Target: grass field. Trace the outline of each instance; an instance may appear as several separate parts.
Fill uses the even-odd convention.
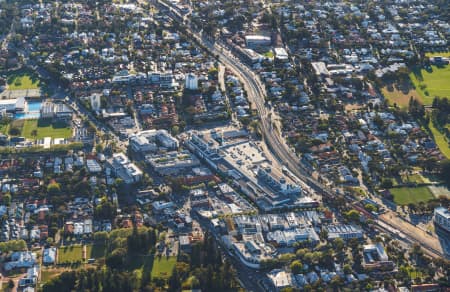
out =
[[[26,73],[20,73],[18,74],[10,75],[7,80],[8,88],[10,90],[19,90],[34,89],[38,89],[40,84],[39,80]]]
[[[8,133],[9,128],[9,124],[0,124],[0,133],[7,135]]]
[[[416,187],[414,188],[403,187],[399,188],[393,188],[389,190],[394,197],[394,202],[399,205],[406,205],[410,203],[426,202],[427,201],[434,198],[434,197],[430,190],[426,187]]]
[[[395,102],[399,107],[404,108],[408,107],[411,96],[415,99],[420,101],[424,101],[422,97],[417,91],[412,88],[401,88],[400,89],[398,85],[392,85],[388,86],[381,87],[381,91],[384,96],[389,102],[392,106]]]
[[[41,272],[41,283],[45,283],[62,273],[65,270],[61,269],[49,269],[43,268]]]
[[[177,261],[176,257],[167,257],[163,256],[160,258],[155,258],[153,262],[153,265],[151,273],[151,278],[157,277],[164,278],[166,279],[170,277]]]
[[[425,178],[421,177],[423,176],[419,174],[411,174],[407,175],[405,174],[401,176],[402,178],[403,183],[414,183],[419,184],[426,183]]]
[[[450,57],[450,51],[446,52],[440,52],[426,53],[426,56],[429,57],[439,56],[446,57]]]
[[[66,246],[58,249],[58,262],[59,264],[68,263],[73,263],[79,261],[81,262],[83,260],[82,257],[82,253],[83,249],[81,245],[74,245],[70,246]]]
[[[435,66],[432,66],[430,71],[423,69],[412,70],[414,71],[410,74],[410,78],[415,86],[417,91],[422,96],[424,105],[429,105],[432,103],[434,96],[445,97],[450,97],[450,65],[439,67]]]
[[[22,136],[29,139],[42,139],[46,137],[57,138],[68,138],[72,137],[72,129],[64,124],[60,123],[53,123],[50,121],[33,119],[25,120],[21,119],[12,121],[10,125],[0,125],[0,132],[8,134],[11,129],[16,128],[19,134],[12,136]],[[33,131],[36,130],[36,132]]]
[[[43,139],[44,137],[59,138],[68,138],[72,137],[72,129],[63,124],[52,123],[48,121],[40,120],[32,119],[34,120],[25,120],[22,131],[21,135],[25,137],[31,139]],[[37,130],[34,136],[33,130]]]
[[[25,120],[14,120],[8,125],[2,127],[7,131],[6,133],[11,135],[14,136],[21,136],[23,129]],[[13,135],[11,129],[17,129],[18,135],[14,134]],[[11,133],[8,132],[11,131]]]
[[[439,148],[440,150],[447,159],[450,159],[450,147],[448,142],[444,134],[443,134],[436,128],[435,127],[432,121],[430,119],[429,126],[429,127],[431,131],[435,142]]]

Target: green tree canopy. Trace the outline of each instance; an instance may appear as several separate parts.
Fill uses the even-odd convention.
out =
[[[290,268],[292,272],[292,273],[297,274],[299,274],[303,269],[303,265],[299,260],[295,260],[290,264]]]

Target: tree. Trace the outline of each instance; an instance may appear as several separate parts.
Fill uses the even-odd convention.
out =
[[[442,161],[440,164],[440,171],[439,175],[440,177],[447,186],[450,187],[450,160],[447,159],[447,160]]]
[[[123,179],[119,178],[116,178],[115,182],[114,183],[117,188],[121,188],[124,184],[124,183]]]
[[[338,252],[342,252],[344,248],[345,244],[343,239],[341,238],[337,238],[333,240],[333,246],[334,246],[336,251]]]
[[[349,221],[354,222],[358,222],[360,218],[360,215],[358,211],[353,209],[349,211],[344,213],[345,218]]]
[[[31,132],[31,136],[36,137],[38,133],[37,130],[38,129],[33,129]]]
[[[54,182],[50,183],[47,187],[47,191],[49,195],[56,195],[60,193],[61,189],[59,183]]]
[[[3,195],[2,201],[4,205],[9,206],[11,202],[11,195],[8,193],[7,193]]]
[[[381,129],[384,129],[384,122],[382,118],[377,114],[374,118],[373,121],[376,126]]]
[[[184,282],[182,286],[183,290],[188,289],[195,289],[199,287],[200,283],[197,277],[193,276],[191,276]]]
[[[169,285],[169,291],[179,291],[181,287],[181,279],[177,268],[175,267],[170,278],[169,279],[168,283]]]
[[[113,269],[121,268],[123,266],[125,259],[125,257],[127,253],[126,249],[122,248],[117,248],[119,249],[115,249],[106,259],[105,262],[107,266]]]
[[[95,232],[93,236],[94,240],[95,241],[101,243],[106,243],[109,239],[109,233],[105,231],[98,231],[100,232]]]
[[[378,210],[377,209],[373,204],[367,203],[369,204],[365,204],[364,208],[368,211],[370,212],[374,212]]]
[[[409,103],[409,112],[411,115],[412,116],[417,119],[421,119],[424,117],[425,113],[425,109],[423,105],[417,100],[415,99],[411,96]]]
[[[180,131],[179,126],[175,125],[174,125],[171,130],[172,135],[178,135]]]
[[[290,267],[291,271],[293,274],[297,274],[301,273],[301,272],[303,269],[303,265],[299,260],[295,260],[291,263]]]
[[[116,215],[117,210],[116,205],[106,199],[103,199],[101,203],[95,208],[94,215],[97,219],[106,219],[113,220]]]
[[[9,134],[12,136],[17,136],[21,134],[21,133],[20,129],[16,127],[12,127],[11,129],[10,127]]]
[[[384,189],[388,189],[393,187],[393,184],[392,179],[383,179],[380,185],[380,187]]]
[[[326,241],[326,240],[328,237],[328,231],[326,229],[322,229],[320,232],[320,234],[319,234],[321,239],[325,241]]]
[[[330,283],[330,284],[334,289],[338,290],[337,288],[342,286],[344,283],[343,279],[341,277],[337,276],[333,277]]]
[[[13,251],[21,251],[26,250],[27,246],[26,242],[23,240],[9,240],[11,241],[4,242],[0,242],[0,251],[3,253],[7,253]]]
[[[99,153],[101,153],[103,150],[103,145],[101,144],[97,144],[95,148],[96,148],[96,152]]]
[[[9,289],[13,289],[15,286],[15,284],[13,280],[11,278],[8,282],[8,287]]]
[[[349,264],[345,264],[343,267],[343,270],[345,274],[350,274],[352,271],[352,269],[350,265]]]
[[[135,275],[128,272],[113,270],[106,268],[100,269],[82,269],[70,271],[67,271],[45,283],[42,290],[48,292],[73,291],[122,291],[130,292],[139,290],[137,284]]]

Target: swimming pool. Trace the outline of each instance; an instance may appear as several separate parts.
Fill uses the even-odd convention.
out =
[[[26,105],[27,110],[26,112],[16,113],[14,115],[14,119],[39,119],[40,117],[40,111],[42,103],[43,102],[37,101],[33,101],[35,102],[27,102],[27,107]]]
[[[40,102],[30,102],[26,103],[28,104],[28,112],[39,112],[41,108],[42,102],[38,101]]]
[[[39,119],[40,117],[40,112],[29,112],[27,113],[18,113],[14,114],[14,119]]]

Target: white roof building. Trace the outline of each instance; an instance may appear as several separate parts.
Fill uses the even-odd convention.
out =
[[[43,256],[43,264],[54,264],[56,259],[56,249],[55,247],[51,247],[51,248],[44,249]]]
[[[288,59],[288,55],[287,51],[283,48],[274,48],[275,58],[281,61],[287,61]]]
[[[286,287],[289,287],[293,285],[292,280],[292,273],[289,273],[283,270],[277,269],[275,269],[268,273],[268,276],[277,290],[280,290]]]
[[[447,208],[443,207],[439,207],[434,210],[434,221],[437,225],[450,232],[450,212]]]
[[[34,266],[36,263],[36,253],[35,253],[28,251],[18,251],[20,252],[16,252],[12,253],[11,258],[11,262],[8,262],[4,264],[4,269],[8,271],[17,268],[28,268]]]
[[[88,159],[86,162],[86,166],[89,172],[92,173],[97,173],[102,171],[102,167],[100,166],[96,160],[92,159]]]
[[[197,90],[198,88],[198,77],[193,73],[189,73],[186,75],[185,82],[185,88],[191,90]]]
[[[267,46],[271,44],[271,38],[267,36],[259,35],[248,35],[244,37],[246,38],[245,39],[247,47],[248,47]]]
[[[326,231],[327,229],[328,235],[328,239],[331,240],[338,238],[341,238],[345,240],[353,238],[362,238],[363,236],[363,232],[361,228],[354,225],[329,225],[324,227]]]

